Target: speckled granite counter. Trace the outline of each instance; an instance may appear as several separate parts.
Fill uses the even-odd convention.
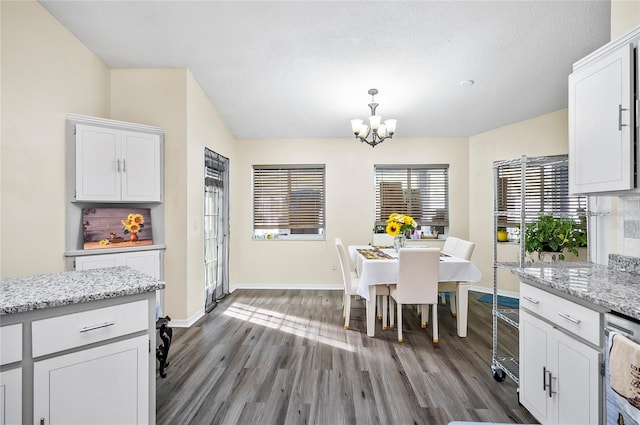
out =
[[[640,320],[640,274],[635,273],[640,269],[640,259],[615,255],[609,255],[609,266],[600,265],[591,263],[566,263],[562,262],[552,263],[528,263],[524,268],[520,268],[517,263],[502,263],[501,267],[506,268],[518,276],[539,285],[548,287],[560,292],[628,316]]]
[[[114,267],[110,268],[66,272],[2,279],[0,281],[0,315],[29,311],[129,295],[154,291],[165,288],[164,282],[128,267]]]

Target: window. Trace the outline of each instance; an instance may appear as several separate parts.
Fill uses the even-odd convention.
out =
[[[448,165],[375,165],[375,179],[376,193],[375,214],[376,226],[385,225],[390,214],[395,212],[412,216],[420,226],[431,226],[440,233],[444,233],[444,228],[449,225],[448,178]]]
[[[263,239],[283,238],[288,239],[323,239],[325,226],[325,165],[253,165],[253,216],[254,238]]]
[[[558,155],[533,158],[527,158],[526,169],[524,177],[526,190],[525,197],[525,210],[527,214],[526,221],[532,221],[540,215],[549,215],[575,218],[578,222],[583,219],[587,204],[587,198],[583,196],[569,196],[568,183],[568,164],[567,155]],[[521,179],[522,173],[521,161],[498,161],[497,174],[496,203],[499,227],[515,228],[520,225],[520,212],[522,208],[522,203],[521,199],[522,187]]]

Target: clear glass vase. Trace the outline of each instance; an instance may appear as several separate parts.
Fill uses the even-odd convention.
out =
[[[397,252],[401,248],[407,247],[406,246],[406,237],[404,234],[400,234],[394,237],[394,248]]]

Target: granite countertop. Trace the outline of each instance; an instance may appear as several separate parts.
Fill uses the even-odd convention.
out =
[[[634,318],[640,320],[640,258],[610,255],[608,266],[591,263],[556,262],[552,263],[528,263],[521,269],[517,263],[502,263],[501,265],[520,277],[542,286],[545,286],[588,302]]]
[[[65,305],[155,291],[165,287],[165,283],[129,267],[117,267],[56,273],[1,279],[0,284],[0,315],[43,309]]]

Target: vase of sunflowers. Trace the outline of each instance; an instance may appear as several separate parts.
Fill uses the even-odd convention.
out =
[[[406,246],[407,235],[409,235],[416,229],[417,225],[414,219],[410,216],[396,213],[392,213],[387,220],[386,233],[394,237],[394,247],[396,251]]]
[[[128,214],[126,219],[121,221],[123,226],[124,233],[129,235],[129,239],[132,243],[138,241],[138,234],[144,226],[144,219],[142,214],[133,214]]]

